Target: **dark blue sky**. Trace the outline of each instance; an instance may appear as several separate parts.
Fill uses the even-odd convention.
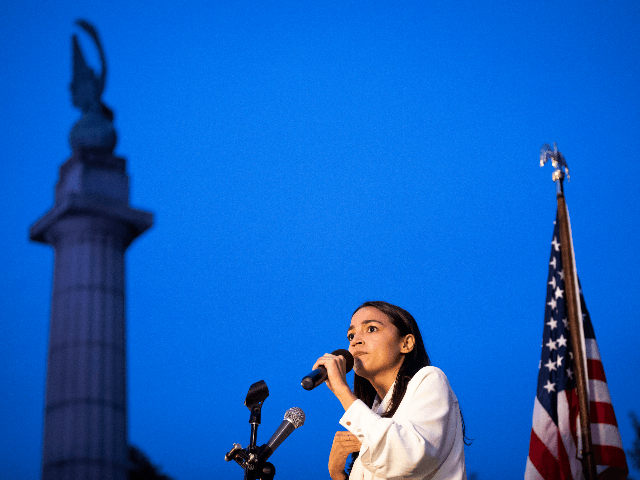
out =
[[[249,443],[248,413],[243,402],[250,384],[264,379],[272,392],[264,407],[258,441],[265,443],[289,407],[305,410],[308,419],[273,456],[279,479],[326,478],[327,457],[342,408],[326,387],[306,393],[298,382],[322,353],[344,347],[351,313],[362,301],[381,298],[406,308],[418,319],[432,362],[445,371],[461,403],[472,445],[466,450],[468,471],[496,480],[518,478],[524,475],[540,354],[549,251],[556,205],[551,166],[538,168],[539,146],[556,141],[571,167],[571,180],[565,187],[572,223],[578,272],[597,336],[625,449],[634,439],[628,412],[640,412],[639,276],[640,92],[640,5],[636,2],[529,2],[525,7],[513,2],[353,2],[189,2],[42,2],[9,0],[0,6],[2,171],[0,355],[0,478],[37,479],[40,467],[47,341],[53,260],[51,248],[28,242],[28,227],[52,207],[59,166],[69,157],[68,132],[81,114],[72,107],[68,87],[71,77],[71,35],[77,32],[90,61],[98,66],[92,43],[72,22],[86,17],[100,32],[109,65],[104,101],[116,112],[117,153],[127,159],[132,206],[155,212],[155,226],[132,244],[126,256],[129,438],[175,479],[242,478],[239,466],[222,461],[234,442]]]

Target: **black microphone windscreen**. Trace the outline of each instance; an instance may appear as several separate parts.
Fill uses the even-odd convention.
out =
[[[351,371],[353,367],[354,363],[354,359],[350,352],[348,350],[344,349],[339,349],[332,352],[332,355],[341,356],[345,357],[346,363],[346,371],[347,373]]]

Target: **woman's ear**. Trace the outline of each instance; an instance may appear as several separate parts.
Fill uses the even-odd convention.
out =
[[[415,345],[415,338],[413,334],[409,334],[404,337],[401,347],[401,353],[410,353],[413,349]]]

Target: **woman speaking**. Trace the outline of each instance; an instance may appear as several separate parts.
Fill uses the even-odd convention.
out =
[[[352,392],[346,380],[345,362],[344,357],[326,354],[317,360],[313,368],[324,366],[327,371],[327,385],[346,410],[339,423],[348,430],[336,432],[329,458],[329,472],[332,480],[414,479],[445,480],[466,480],[464,449],[464,426],[457,399],[444,373],[438,368],[431,366],[416,320],[405,310],[385,302],[366,302],[354,312],[347,333],[350,353],[354,356],[354,388]],[[358,452],[349,474],[344,470],[349,454]]]

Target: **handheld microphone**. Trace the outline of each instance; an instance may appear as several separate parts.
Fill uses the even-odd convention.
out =
[[[263,446],[259,455],[259,462],[266,461],[283,441],[297,428],[303,425],[305,420],[305,415],[302,409],[294,407],[286,411],[283,421],[266,445]]]
[[[327,379],[327,372],[325,366],[321,366],[314,370],[302,379],[301,385],[307,390],[311,390],[313,389],[322,383]],[[354,363],[353,357],[348,350],[343,349],[339,349],[331,353],[333,354],[331,355],[342,356],[346,359],[346,372],[348,373],[352,370]]]

